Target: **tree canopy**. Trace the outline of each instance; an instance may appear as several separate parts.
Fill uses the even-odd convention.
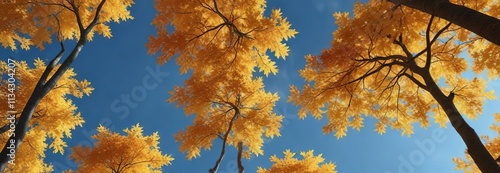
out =
[[[33,45],[37,46],[40,49],[44,49],[43,43],[52,43],[52,37],[54,34],[61,47],[60,52],[54,57],[40,74],[38,81],[31,84],[35,87],[31,90],[21,94],[30,94],[27,101],[22,110],[18,119],[15,123],[13,134],[9,136],[0,154],[0,171],[4,171],[7,166],[8,162],[14,159],[9,154],[17,151],[24,139],[26,135],[36,108],[41,101],[56,85],[56,84],[67,71],[80,52],[87,41],[91,40],[95,32],[97,32],[107,37],[111,36],[109,28],[106,24],[110,22],[117,22],[131,18],[128,8],[134,1],[129,1],[109,0],[107,4],[105,0],[80,1],[70,0],[65,1],[5,1],[0,4],[0,9],[4,15],[0,20],[4,23],[0,29],[0,42],[4,48],[9,47],[14,51],[17,47],[16,43],[20,43],[20,47],[27,50]],[[74,39],[78,40],[75,46],[59,66],[58,63],[64,55],[66,49],[64,45],[63,41],[68,39]],[[56,145],[62,145],[61,141],[56,140]]]
[[[51,44],[54,35],[59,35],[58,39],[62,40],[73,39],[79,39],[81,32],[85,29],[92,23],[96,16],[96,10],[100,10],[98,23],[95,27],[90,27],[88,32],[85,35],[90,41],[96,33],[109,38],[112,36],[109,22],[118,22],[133,19],[128,8],[133,4],[133,0],[90,0],[80,1],[70,0],[66,1],[44,0],[33,1],[31,0],[16,0],[14,1],[3,1],[0,7],[3,16],[0,20],[3,24],[0,28],[1,35],[0,36],[0,42],[4,48],[10,47],[13,51],[19,47],[26,50],[30,49],[31,46],[35,46],[40,49],[44,49],[44,44]],[[102,8],[98,8],[102,2]]]
[[[356,2],[351,12],[335,12],[333,16],[336,27],[331,38],[330,45],[322,45],[312,33],[326,28],[304,26],[310,19],[305,6],[297,14],[268,5],[266,0],[154,0],[156,14],[135,13],[129,8],[135,3],[131,0],[15,0],[0,3],[1,18],[0,43],[5,51],[39,51],[60,46],[59,52],[50,58],[40,55],[0,60],[0,98],[9,102],[0,104],[0,110],[7,114],[0,116],[0,141],[5,144],[0,153],[0,172],[58,172],[61,167],[49,154],[54,154],[55,158],[67,157],[66,164],[76,164],[62,169],[66,172],[164,172],[180,161],[209,163],[197,169],[206,170],[210,173],[255,171],[259,173],[292,172],[336,173],[343,165],[346,154],[356,155],[337,147],[350,145],[297,139],[299,145],[281,136],[308,135],[319,139],[312,131],[317,125],[289,126],[286,118],[293,118],[297,114],[278,111],[287,104],[297,105],[299,119],[311,117],[325,123],[322,129],[323,134],[333,134],[325,137],[339,143],[350,137],[350,128],[360,131],[364,127],[373,125],[377,134],[386,134],[389,128],[410,138],[418,131],[414,128],[446,128],[450,124],[467,147],[464,158],[452,158],[456,170],[468,172],[499,172],[498,137],[478,135],[468,121],[482,117],[493,109],[484,107],[491,100],[496,99],[492,82],[500,77],[500,51],[498,34],[500,11],[498,0],[477,1],[469,0],[397,0]],[[133,19],[132,15],[146,19],[153,26],[125,25],[133,28],[120,28],[119,43],[92,47],[78,68],[72,67],[85,45],[98,35],[111,39],[113,24]],[[154,69],[147,66],[145,75],[131,66],[140,66],[150,61],[129,59],[129,52],[148,54],[154,57],[158,66]],[[133,118],[123,121],[114,121],[113,113],[124,111],[131,113],[156,114],[161,116]],[[90,103],[94,111],[112,114],[96,122],[96,117],[76,108]],[[169,108],[163,113],[152,100],[158,97],[156,89],[162,90]],[[94,66],[103,65],[107,71],[95,71],[95,73],[112,73],[118,76],[95,82]],[[107,56],[111,49],[122,45],[135,45],[121,52],[118,60]],[[301,39],[314,40],[314,46],[294,41],[299,29],[306,31]],[[277,74],[291,80],[288,84],[273,81]],[[88,138],[76,145],[69,138],[76,136],[79,140],[83,133]],[[93,71],[82,74],[93,83],[76,76],[80,69]],[[75,101],[91,94],[96,89],[88,103]],[[78,131],[81,126],[97,129],[95,132]],[[280,158],[275,152],[281,152],[285,148],[301,151],[297,154],[287,149]],[[420,159],[423,163],[433,153],[425,152]],[[285,75],[278,74],[278,64],[286,68]],[[326,48],[319,53],[302,47]],[[143,82],[135,86],[119,86],[137,81]],[[268,164],[261,162],[263,155],[270,158]],[[498,123],[490,128],[500,134]],[[102,91],[105,85],[111,86],[113,91]],[[307,2],[298,5],[313,4],[321,11],[316,2]],[[179,69],[174,69],[170,62],[174,60]],[[128,70],[127,75],[119,74],[118,70]],[[124,132],[113,132],[118,125]],[[270,145],[269,141],[288,141]],[[500,113],[493,116],[500,123]],[[356,145],[363,146],[365,142],[355,141]],[[410,152],[410,161],[417,156]],[[298,71],[296,78],[288,75]],[[300,58],[284,62],[285,58]],[[432,150],[439,147],[432,142]],[[93,57],[104,57],[94,62]],[[84,126],[85,120],[93,124]],[[168,92],[161,86],[169,86]],[[63,152],[70,147],[72,152]],[[180,75],[170,75],[174,71]],[[333,155],[338,158],[331,161]]]
[[[271,156],[270,161],[274,163],[271,168],[267,169],[259,167],[256,173],[280,173],[284,172],[297,173],[336,173],[335,168],[335,164],[331,163],[332,162],[327,163],[323,163],[324,159],[321,154],[314,156],[313,150],[306,152],[300,152],[300,155],[304,158],[301,160],[293,157],[297,154],[290,151],[289,149],[282,153],[284,154],[284,158],[282,160],[275,155]]]
[[[297,33],[283,16],[279,9],[273,9],[269,17],[264,16],[265,6],[265,1],[226,1],[214,0],[192,1],[160,0],[154,5],[159,14],[152,20],[157,30],[157,36],[151,36],[147,46],[151,54],[158,55],[158,63],[163,64],[177,54],[176,61],[180,66],[180,72],[184,74],[191,70],[191,75],[182,86],[175,87],[168,102],[177,102],[177,106],[184,106],[184,111],[187,116],[196,114],[193,125],[176,135],[176,140],[182,142],[180,150],[187,153],[189,159],[199,156],[201,148],[210,149],[214,139],[219,138],[223,140],[221,154],[214,167],[209,170],[216,172],[224,155],[226,144],[238,147],[238,158],[249,157],[251,153],[257,155],[262,155],[263,137],[270,137],[279,136],[282,117],[273,113],[273,108],[278,98],[277,94],[266,92],[261,78],[253,76],[254,68],[258,68],[264,75],[277,74],[277,67],[267,54],[270,50],[278,58],[285,58],[288,54],[288,48],[284,42]],[[244,170],[239,160],[239,172]]]
[[[138,123],[130,128],[125,129],[124,131],[126,135],[122,135],[118,133],[109,131],[110,130],[100,125],[97,129],[98,133],[92,136],[96,141],[93,147],[87,146],[77,146],[72,148],[71,158],[79,164],[78,167],[77,172],[105,172],[122,173],[135,172],[156,173],[161,172],[161,166],[168,165],[174,160],[171,155],[162,154],[159,145],[159,134],[156,132],[148,136],[144,136],[142,128]]]
[[[392,8],[393,4],[383,1],[371,1],[363,4],[359,2],[355,4],[352,17],[347,13],[335,13],[336,23],[339,27],[333,34],[334,36],[329,49],[323,51],[321,55],[306,55],[307,66],[300,71],[301,76],[310,83],[303,86],[301,92],[296,86],[292,86],[289,101],[300,106],[299,115],[303,119],[309,111],[315,118],[321,118],[325,112],[329,123],[322,128],[324,133],[334,133],[337,138],[345,137],[349,126],[358,130],[363,127],[364,117],[377,119],[376,132],[383,134],[388,126],[401,131],[403,135],[411,135],[413,131],[413,124],[418,123],[424,128],[429,127],[429,117],[433,117],[435,122],[444,128],[449,121],[461,136],[475,159],[480,163],[486,163],[482,168],[485,172],[499,169],[473,130],[465,121],[460,113],[469,118],[475,118],[482,113],[484,101],[495,98],[493,92],[486,90],[487,81],[481,77],[467,78],[462,74],[470,67],[476,74],[486,70],[489,77],[494,78],[498,77],[498,66],[485,65],[497,60],[499,54],[490,53],[499,51],[498,46],[490,43],[447,21],[426,13],[408,8]],[[492,4],[463,1],[463,3],[481,9],[490,8]],[[474,60],[471,64],[465,56],[465,51]]]

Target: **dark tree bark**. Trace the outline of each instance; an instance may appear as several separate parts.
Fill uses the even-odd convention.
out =
[[[497,45],[500,45],[500,19],[490,16],[469,8],[464,6],[458,5],[452,3],[447,0],[387,0],[397,5],[402,5],[422,11],[441,18],[446,20],[452,23],[468,30],[476,34]]]
[[[227,131],[225,132],[223,137],[219,136],[223,141],[222,146],[221,152],[214,166],[214,167],[209,169],[209,173],[217,173],[219,167],[221,162],[224,157],[226,148],[226,144],[229,136],[232,130],[233,125],[236,120],[240,116],[240,111],[238,107],[234,104],[230,103],[225,103],[227,104],[232,108],[229,110],[234,110],[235,112],[229,123],[229,125]],[[240,104],[239,101],[239,97],[237,100],[238,103],[236,104]]]
[[[56,71],[54,75],[49,78],[48,77],[63,55],[65,50],[63,43],[61,41],[61,50],[57,56],[49,63],[36,85],[34,90],[27,102],[23,110],[19,119],[16,123],[14,135],[10,136],[0,153],[0,172],[3,172],[11,160],[15,158],[15,153],[25,137],[29,123],[38,104],[41,100],[55,85],[62,76],[69,68],[72,63],[76,58],[87,41],[87,35],[97,23],[99,19],[99,14],[106,0],[102,0],[96,10],[95,16],[92,21],[88,26],[84,27],[81,21],[81,17],[78,11],[78,7],[74,4],[70,3],[77,20],[80,32],[79,40],[71,52],[61,65]]]
[[[424,79],[426,83],[428,91],[436,100],[445,112],[452,125],[466,144],[468,153],[473,159],[475,163],[478,167],[483,173],[500,173],[500,168],[492,156],[488,151],[475,131],[465,120],[457,109],[453,101],[454,93],[452,92],[447,96],[442,92],[434,81],[430,76]]]
[[[423,67],[418,66],[414,60],[409,61],[408,68],[412,71],[420,75],[425,82],[420,84],[417,80],[418,85],[431,94],[445,112],[450,122],[467,146],[467,151],[478,167],[483,173],[500,173],[500,168],[492,156],[488,151],[475,131],[465,120],[456,107],[453,101],[454,93],[450,92],[448,96],[443,93],[433,78],[430,72],[431,61],[432,57],[430,51],[430,46],[436,39],[449,25],[437,33],[435,38],[431,41],[430,41],[428,28],[426,40],[428,47],[425,49],[428,53],[426,63]],[[404,44],[400,41],[395,43],[399,43],[404,48]],[[406,55],[412,59],[413,59],[412,54]],[[430,23],[432,23],[432,16]]]
[[[402,5],[419,10],[444,19],[450,22],[466,29],[488,40],[497,45],[500,45],[500,20],[464,6],[454,4],[446,0],[388,0],[397,5]],[[444,110],[452,125],[459,134],[465,143],[469,154],[471,156],[478,167],[483,173],[500,173],[500,168],[492,156],[487,150],[479,137],[472,127],[470,127],[457,109],[453,101],[453,93],[447,96],[442,92],[432,78],[428,70],[430,64],[427,64],[425,68],[427,71],[418,73],[424,78],[427,88],[426,90],[432,95]],[[428,57],[428,62],[430,62],[430,57]],[[429,37],[427,41],[429,45]],[[414,70],[419,71],[419,70],[414,68]]]
[[[425,42],[427,46],[424,49],[417,53],[412,53],[403,42],[401,35],[393,40],[393,43],[400,46],[401,50],[405,51],[405,55],[400,55],[378,56],[359,60],[357,61],[363,63],[370,62],[374,63],[376,62],[382,64],[377,68],[372,68],[366,72],[363,76],[354,79],[346,83],[353,83],[364,79],[371,75],[378,74],[382,68],[390,68],[393,66],[400,66],[401,69],[393,79],[396,79],[394,83],[395,85],[398,81],[399,77],[404,76],[409,79],[419,87],[430,93],[444,111],[452,125],[464,142],[466,144],[468,152],[482,173],[500,173],[500,168],[492,156],[488,151],[477,134],[472,127],[470,127],[456,107],[453,100],[455,94],[451,91],[449,95],[445,95],[432,76],[430,69],[435,57],[432,52],[432,45],[437,41],[441,34],[447,30],[452,23],[448,24],[435,33],[433,37],[431,37],[431,26],[433,22],[434,16],[432,15],[426,30]],[[414,60],[420,56],[425,56],[425,64],[420,65]],[[413,76],[419,76],[423,81],[419,80]],[[360,66],[355,65],[351,68],[359,68]],[[411,71],[409,74],[407,70]],[[388,63],[387,61],[393,61]]]
[[[238,169],[238,173],[242,173],[244,172],[244,168],[242,162],[243,145],[243,142],[238,142],[238,147],[237,145],[238,152],[237,157]]]

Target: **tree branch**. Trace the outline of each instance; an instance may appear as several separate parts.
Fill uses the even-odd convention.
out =
[[[232,105],[234,110],[235,110],[235,113],[232,118],[230,122],[229,121],[229,126],[225,134],[224,135],[223,140],[222,147],[220,155],[213,168],[209,169],[209,173],[216,173],[223,158],[224,157],[227,140],[230,133],[232,129],[232,127],[235,121],[236,120],[240,113],[238,108],[234,105]]]
[[[101,1],[96,11],[94,19],[88,27],[84,28],[76,5],[69,0],[65,0],[73,7],[80,30],[80,38],[70,54],[65,60],[55,73],[46,83],[45,81],[48,76],[62,56],[64,49],[61,41],[62,48],[61,52],[51,61],[38,81],[33,92],[27,102],[22,112],[18,122],[15,128],[15,135],[11,136],[0,153],[0,172],[3,172],[7,166],[8,162],[14,159],[12,155],[11,151],[17,151],[25,136],[28,129],[29,123],[33,115],[35,109],[43,97],[54,87],[57,82],[68,69],[72,63],[76,58],[86,42],[87,33],[95,26],[99,18],[98,16],[106,0]]]
[[[432,59],[431,48],[432,44],[430,40],[430,29],[432,24],[433,18],[434,20],[434,15],[431,15],[428,25],[426,29],[426,49],[425,47],[426,55],[426,62],[424,68],[424,69],[429,70],[430,68],[431,63]],[[436,38],[435,36],[434,38]]]
[[[81,36],[82,35],[84,34],[81,32],[85,30],[82,22],[81,17],[79,13],[78,7],[74,4],[74,0],[73,1],[67,0],[65,1],[68,2],[71,6],[73,14],[74,13],[77,20],[77,23],[79,28],[80,34],[80,38]]]

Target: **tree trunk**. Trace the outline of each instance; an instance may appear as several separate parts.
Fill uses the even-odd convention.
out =
[[[387,0],[397,5],[403,5],[412,8],[417,9],[424,12],[444,19],[452,23],[468,30],[484,38],[497,45],[500,45],[500,19],[490,16],[469,8],[464,6],[458,5],[452,3],[447,0]]]
[[[38,104],[45,95],[54,87],[57,82],[62,76],[69,68],[72,62],[75,60],[82,48],[85,43],[85,40],[80,40],[70,54],[56,72],[51,78],[47,80],[48,75],[57,64],[57,62],[64,51],[64,48],[54,60],[52,60],[46,68],[24,108],[19,119],[16,123],[14,134],[10,136],[0,153],[0,172],[3,172],[11,160],[15,159],[16,152],[23,140],[26,134],[29,122]]]
[[[77,6],[71,2],[70,3],[72,9],[79,27],[80,33],[77,43],[69,55],[51,77],[49,79],[49,75],[57,64],[64,53],[65,49],[62,41],[60,41],[61,46],[61,50],[57,56],[49,63],[44,72],[37,83],[33,92],[24,108],[18,121],[16,122],[14,135],[9,136],[9,138],[0,153],[0,172],[4,172],[9,162],[15,159],[15,154],[26,134],[31,119],[35,109],[41,100],[56,84],[62,76],[69,68],[72,63],[76,58],[87,41],[87,36],[92,29],[96,26],[99,20],[99,16],[102,8],[106,0],[101,0],[95,11],[95,15],[93,19],[87,27],[83,26]],[[56,16],[57,23],[59,21]]]
[[[435,98],[438,103],[444,110],[452,125],[466,144],[468,153],[471,156],[475,163],[483,173],[500,173],[500,168],[497,164],[494,159],[491,155],[487,150],[477,134],[468,124],[457,109],[453,101],[454,93],[450,93],[447,97],[440,89],[428,73],[428,76],[424,77],[424,79],[427,85],[428,92]]]
[[[237,160],[238,166],[238,173],[244,173],[244,168],[242,162],[243,145],[243,142],[238,142],[237,148],[238,150],[237,158],[238,162]]]

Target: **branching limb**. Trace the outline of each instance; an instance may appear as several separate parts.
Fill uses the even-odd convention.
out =
[[[427,90],[427,86],[419,81],[414,77],[413,76],[408,74],[409,73],[404,73],[403,75],[409,79],[414,83],[420,87],[421,88],[425,90]]]
[[[383,68],[388,67],[395,65],[405,66],[404,65],[402,62],[394,61],[393,62],[385,64],[383,64],[379,66],[375,70],[369,71],[368,71],[364,74],[363,75],[358,77],[353,80],[351,80],[345,83],[340,85],[341,86],[343,86],[351,84],[357,82],[370,76],[381,71]],[[402,56],[400,55],[394,55],[397,56]]]
[[[74,12],[74,9],[73,9],[69,7],[64,4],[58,3],[44,2],[40,2],[34,1],[32,2],[28,2],[26,3],[33,4],[40,4],[50,6],[59,6],[64,8],[72,12]]]
[[[425,47],[426,55],[426,62],[424,68],[428,70],[430,69],[431,62],[432,60],[431,47],[430,34],[430,30],[434,16],[435,15],[431,15],[426,31],[426,49]]]
[[[430,37],[431,34],[430,31],[431,26],[434,16],[431,16],[426,31],[426,48],[416,54],[415,54],[414,58],[416,58],[423,54],[423,53],[427,53],[426,62],[424,69],[428,71],[430,69],[430,65],[432,62],[431,55],[431,48],[432,46],[439,37],[443,33],[450,27],[452,23],[450,22],[438,31],[431,40]]]
[[[11,152],[12,145],[14,145],[14,150],[18,149],[24,138],[28,129],[29,122],[33,115],[35,109],[43,97],[54,87],[57,82],[68,69],[72,63],[76,58],[86,42],[86,38],[90,30],[96,25],[99,18],[99,14],[106,0],[101,1],[96,10],[94,20],[90,23],[88,27],[84,28],[78,10],[78,8],[74,2],[70,0],[66,0],[74,10],[75,15],[80,31],[80,38],[72,51],[50,79],[46,80],[48,76],[62,56],[64,52],[64,46],[62,46],[61,52],[49,63],[41,77],[37,83],[33,92],[27,102],[22,112],[16,127],[15,130],[15,135],[11,136],[8,141],[15,141],[10,145],[6,143],[0,153],[0,172],[3,172],[13,157],[9,156]]]
[[[398,44],[402,49],[405,53],[406,54],[407,60],[411,60],[413,56],[412,54],[406,46],[407,45],[403,44],[402,35],[401,33],[398,37],[398,40],[394,40],[393,42],[394,44]]]
[[[224,135],[223,140],[221,152],[218,159],[215,164],[213,168],[209,169],[209,173],[216,173],[224,156],[226,147],[227,140],[230,133],[232,129],[232,127],[235,121],[239,115],[240,114],[239,109],[235,106],[233,104],[233,107],[235,111],[235,113],[232,118],[230,122],[229,121],[229,126],[227,130]]]
[[[57,54],[55,58],[50,61],[39,80],[41,82],[38,82],[35,88],[35,91],[37,88],[41,89],[46,83],[48,75],[51,73],[54,68],[58,63],[63,55],[65,51],[65,47],[62,41],[60,27],[60,22],[57,16],[54,16],[57,22],[59,27],[58,30],[58,35],[59,43],[61,47],[61,51]]]
[[[85,29],[85,38],[87,34],[93,29],[96,24],[98,24],[99,19],[100,17],[99,13],[101,12],[103,6],[106,1],[107,0],[102,0],[99,4],[96,9],[96,11],[94,15],[94,17],[92,21]]]
[[[80,38],[82,34],[83,35],[83,33],[81,33],[81,32],[85,30],[85,29],[82,22],[81,16],[80,16],[78,8],[74,2],[74,0],[66,0],[66,2],[68,2],[73,10],[72,11],[75,15],[77,22],[80,32],[80,36]],[[102,0],[104,1],[106,0]]]

